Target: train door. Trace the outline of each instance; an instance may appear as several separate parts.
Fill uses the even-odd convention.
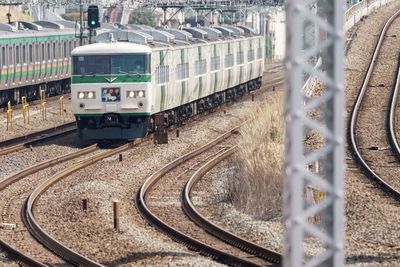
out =
[[[4,44],[2,45],[0,45],[0,50],[1,50],[0,54],[1,62],[0,60],[1,65],[0,72],[0,89],[4,89],[5,87],[6,80],[7,74],[7,64],[6,49],[6,45]]]
[[[59,46],[59,42],[58,40],[54,40],[53,43],[53,77],[55,79],[57,79],[59,75],[59,52],[58,50]]]
[[[28,83],[28,76],[29,64],[27,54],[27,46],[29,46],[25,43],[23,44],[22,45],[22,64],[21,79],[21,83],[26,84]]]
[[[30,43],[28,45],[28,49],[27,66],[27,71],[26,78],[28,82],[28,84],[30,84],[34,82],[34,66],[33,49],[33,45],[34,44]]]

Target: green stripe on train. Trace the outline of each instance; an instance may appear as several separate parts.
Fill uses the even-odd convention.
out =
[[[72,84],[93,83],[124,83],[145,82],[151,82],[151,76],[150,74],[147,74],[143,75],[137,75],[133,76],[129,75],[103,75],[89,76],[85,76],[73,75],[71,81]]]
[[[28,37],[12,38],[0,39],[0,44],[8,44],[23,43],[38,42],[42,42],[54,40],[60,40],[77,39],[74,34],[70,35],[62,35],[48,36]]]
[[[25,71],[22,72],[18,71],[14,73],[7,73],[0,75],[0,81],[7,80],[8,77],[8,80],[13,79],[13,76],[16,75],[19,77],[26,76],[33,76],[33,74],[35,74],[40,75],[41,73],[54,72],[62,70],[70,66],[69,65],[65,66],[51,67],[45,69],[41,69]]]

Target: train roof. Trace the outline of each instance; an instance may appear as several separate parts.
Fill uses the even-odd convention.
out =
[[[128,42],[106,42],[102,43],[96,43],[82,46],[75,48],[72,52],[72,56],[83,55],[117,54],[134,53],[151,53],[152,49],[148,46],[140,44]]]
[[[62,35],[66,35],[75,34],[75,24],[64,21],[48,22],[50,21],[35,21],[31,22],[21,21],[17,21],[10,24],[0,23],[0,39],[24,38],[33,37],[49,36]]]
[[[148,26],[144,27],[143,25],[125,25],[119,28],[102,33],[93,38],[94,42],[102,43],[118,41],[118,43],[126,42],[142,44],[149,47],[153,50],[157,50],[157,48],[191,46],[200,45],[205,43],[209,43],[227,40],[243,39],[251,37],[258,36],[250,28],[224,25],[212,27],[185,27],[181,29],[175,29],[165,28],[155,29]]]

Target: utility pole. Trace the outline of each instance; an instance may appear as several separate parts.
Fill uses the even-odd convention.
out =
[[[288,0],[286,8],[287,35],[286,58],[286,66],[288,70],[285,112],[286,131],[285,142],[285,169],[284,204],[285,214],[284,218],[286,227],[284,267],[321,266],[339,267],[344,265],[344,115],[344,24],[345,2],[341,0],[320,0],[310,1]],[[326,89],[323,95],[316,98],[312,98],[306,94],[308,87],[302,88],[307,79],[316,79],[317,77]],[[318,132],[325,141],[324,147],[317,150],[309,150],[304,143],[305,135],[312,130]],[[317,43],[308,42],[309,47],[304,47],[303,35],[305,31],[304,22],[311,24],[308,28],[317,28],[317,36],[326,36]],[[315,256],[307,254],[304,248],[306,242],[321,243],[321,253]],[[305,194],[310,188],[319,192],[324,197],[312,203],[306,199]],[[312,172],[305,167],[318,161],[321,168],[321,172]],[[318,109],[322,116],[318,119],[309,117],[309,111],[313,109]],[[323,69],[319,67],[315,68],[315,58],[322,54]],[[319,12],[310,12],[310,6],[316,4]],[[316,219],[320,222],[313,223]]]

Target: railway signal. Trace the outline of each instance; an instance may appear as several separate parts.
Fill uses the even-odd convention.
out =
[[[88,26],[91,30],[92,29],[100,27],[99,17],[99,13],[98,6],[96,5],[90,5],[88,8]]]

